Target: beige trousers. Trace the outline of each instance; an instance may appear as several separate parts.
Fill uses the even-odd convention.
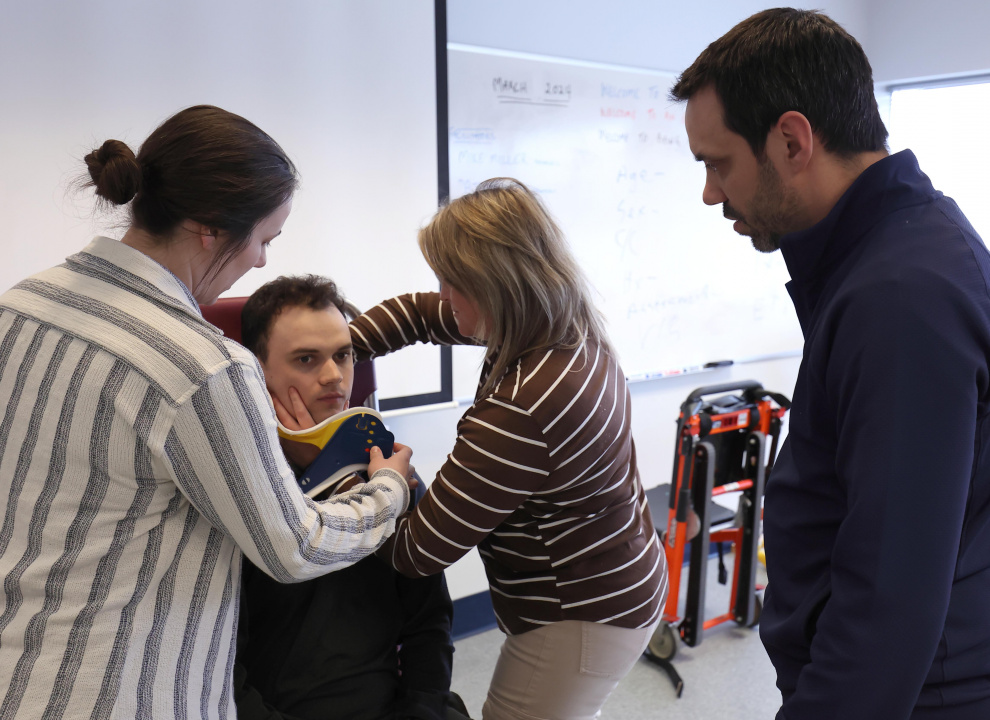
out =
[[[518,635],[507,636],[502,647],[482,714],[483,720],[591,720],[598,717],[601,708],[617,684],[632,668],[645,649],[657,625],[644,629],[630,629],[588,622],[563,621]]]

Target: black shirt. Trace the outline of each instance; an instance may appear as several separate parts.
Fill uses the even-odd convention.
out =
[[[235,685],[235,697],[240,720],[375,720],[408,718],[443,720],[449,690],[453,649],[450,638],[452,607],[443,574],[415,579],[404,577],[378,558],[371,556],[347,568],[298,584],[280,584],[246,561],[244,565]]]

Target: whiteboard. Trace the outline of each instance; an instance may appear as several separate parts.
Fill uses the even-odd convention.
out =
[[[282,235],[270,247],[267,267],[249,272],[228,294],[243,296],[279,274],[319,273],[335,278],[351,301],[364,308],[394,294],[437,286],[416,245],[416,232],[436,211],[438,196],[435,0],[296,0],[279,4],[262,0],[88,0],[79,3],[40,0],[5,4],[0,30],[0,158],[0,217],[5,233],[4,263],[0,263],[0,291],[81,249],[97,232],[120,238],[127,225],[126,215],[95,215],[92,191],[74,192],[71,184],[85,169],[81,157],[108,138],[124,140],[135,150],[156,125],[181,108],[200,103],[213,104],[245,116],[275,138],[298,165],[302,183]],[[383,398],[440,391],[440,350],[421,345],[377,364]]]
[[[592,283],[625,372],[632,379],[656,377],[718,360],[740,361],[794,353],[802,347],[802,334],[784,284],[789,279],[780,253],[760,254],[722,218],[721,207],[706,207],[701,200],[705,172],[690,152],[683,122],[684,106],[666,100],[674,75],[570,61],[448,44],[450,194],[456,197],[474,189],[481,180],[500,175],[517,178],[539,193],[560,226]],[[455,396],[464,395],[477,379],[477,354],[455,356]]]

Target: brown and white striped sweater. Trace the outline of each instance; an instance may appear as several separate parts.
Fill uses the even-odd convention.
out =
[[[575,619],[632,628],[646,627],[658,619],[667,591],[666,566],[638,476],[630,423],[630,400],[623,372],[613,357],[591,342],[575,350],[557,349],[529,352],[512,363],[493,393],[478,398],[459,421],[455,447],[415,511],[401,519],[394,534],[379,552],[401,572],[411,576],[438,573],[478,545],[491,585],[493,603],[501,628],[513,635],[553,622]],[[459,335],[449,306],[435,292],[402,296],[383,302],[351,323],[351,332],[360,356],[380,355],[420,341],[444,344],[473,342]],[[482,383],[491,368],[484,364]]]

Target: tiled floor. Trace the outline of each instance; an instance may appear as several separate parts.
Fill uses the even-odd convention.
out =
[[[775,685],[775,674],[760,642],[757,629],[745,629],[729,621],[705,632],[702,643],[693,648],[681,644],[673,661],[685,684],[682,697],[678,699],[672,684],[661,670],[645,660],[640,660],[629,675],[623,680],[603,708],[601,720],[722,720],[771,720],[780,706],[780,697]],[[479,718],[503,636],[497,629],[457,641],[454,660],[453,689],[461,694],[473,718]],[[711,575],[708,582],[707,610],[710,617],[727,611],[729,590],[715,581],[715,562],[709,564]]]

